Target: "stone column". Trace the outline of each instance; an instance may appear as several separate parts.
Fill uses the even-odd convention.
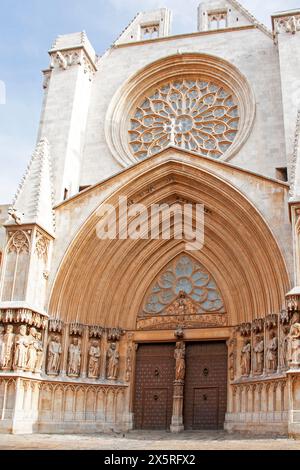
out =
[[[173,409],[172,420],[170,428],[171,432],[176,433],[180,432],[184,430],[183,419],[183,401],[184,385],[184,381],[180,380],[176,380],[174,381],[173,404]]]
[[[183,417],[183,402],[184,392],[185,366],[185,345],[184,341],[178,341],[176,344],[174,355],[176,363],[175,368],[175,377],[173,393],[173,411],[171,424],[170,429],[171,432],[176,433],[180,432],[184,430]]]

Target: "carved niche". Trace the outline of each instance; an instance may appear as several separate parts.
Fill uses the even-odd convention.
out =
[[[150,287],[147,293],[142,307],[137,319],[137,328],[154,330],[157,329],[176,329],[179,325],[185,328],[201,328],[227,325],[227,317],[221,295],[214,280],[207,270],[198,262],[188,255],[185,254],[178,257],[170,263],[167,266],[158,276]]]

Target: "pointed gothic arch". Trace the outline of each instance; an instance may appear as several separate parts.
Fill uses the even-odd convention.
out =
[[[203,250],[193,253],[194,258],[210,272],[222,294],[228,317],[228,325],[234,325],[280,311],[290,284],[284,258],[276,240],[264,219],[247,197],[225,180],[214,173],[200,166],[199,159],[181,153],[179,161],[170,157],[172,149],[165,151],[167,160],[163,161],[163,153],[137,166],[132,172],[136,172],[127,184],[111,194],[104,202],[117,206],[119,196],[127,196],[129,201],[141,202],[148,207],[152,204],[175,200],[186,200],[203,203],[207,209],[205,228],[205,245]],[[98,324],[109,327],[119,326],[130,330],[136,328],[136,321],[141,303],[147,289],[157,274],[173,259],[185,250],[185,240],[97,240],[96,227],[99,218],[96,210],[83,225],[65,255],[53,285],[49,308],[50,316],[59,316],[65,321],[78,321],[89,324]]]

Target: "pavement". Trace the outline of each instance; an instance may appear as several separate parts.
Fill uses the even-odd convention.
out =
[[[232,435],[222,431],[186,431],[177,435],[172,434],[168,432],[156,431],[134,431],[124,434],[59,435],[57,434],[48,435],[44,434],[22,435],[0,434],[0,450],[110,450],[108,451],[117,450],[300,450],[300,440],[296,440],[284,438],[248,437],[240,434]]]

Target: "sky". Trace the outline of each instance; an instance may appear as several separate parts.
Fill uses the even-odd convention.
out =
[[[121,32],[138,12],[164,7],[170,8],[173,13],[173,34],[197,31],[197,7],[201,0],[26,0],[0,0],[0,169],[0,204],[10,203],[24,172],[35,146],[43,95],[41,70],[48,68],[49,60],[47,52],[58,35],[85,30],[96,52],[100,55],[115,41]],[[243,5],[260,21],[271,27],[270,15],[275,12],[300,7],[300,0],[242,0]],[[6,92],[5,105],[2,102],[4,85]]]

